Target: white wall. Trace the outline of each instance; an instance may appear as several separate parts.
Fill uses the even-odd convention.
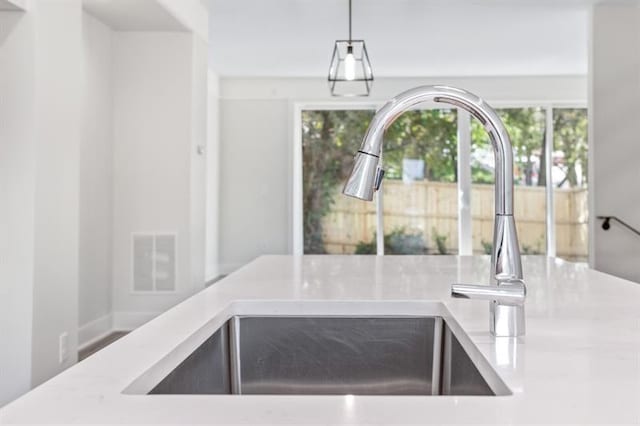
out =
[[[1,115],[0,138],[2,212],[0,219],[2,262],[0,286],[0,328],[3,341],[0,353],[0,405],[52,376],[75,362],[77,342],[76,338],[78,307],[78,189],[82,81],[83,69],[80,33],[81,17],[79,0],[56,1],[30,2],[29,13],[0,12],[0,69]],[[59,362],[59,335],[68,332],[68,360]]]
[[[219,167],[220,163],[219,110],[219,77],[213,73],[209,71],[208,79],[207,118],[207,136],[206,159],[207,163],[206,192],[206,240],[205,281],[211,281],[220,275],[219,261],[219,210],[220,172]]]
[[[206,279],[206,250],[207,224],[206,220],[207,198],[207,161],[206,150],[208,143],[208,82],[207,45],[200,37],[192,36],[191,85],[190,97],[191,101],[190,112],[191,119],[189,152],[190,156],[190,186],[189,190],[190,202],[190,261],[191,286],[193,292],[204,288]]]
[[[87,76],[85,100],[81,189],[81,274],[79,330],[81,345],[87,345],[114,329],[132,329],[203,287],[205,280],[205,238],[206,168],[204,151],[207,135],[207,43],[199,34],[206,34],[207,16],[200,1],[158,0],[139,4],[131,10],[116,0],[103,2],[85,1],[84,30]],[[132,293],[132,266],[131,235],[136,232],[177,233],[177,292]]]
[[[113,107],[112,84],[112,32],[110,28],[87,13],[83,13],[84,66],[85,78],[83,98],[83,113],[82,142],[80,148],[79,257],[79,307],[80,345],[109,331],[111,323],[110,315],[112,310],[112,272],[113,148],[112,115]]]
[[[0,10],[18,11],[22,11],[26,10],[27,6],[27,1],[29,0],[0,0]]]
[[[157,2],[185,27],[189,31],[197,36],[202,40],[208,40],[208,12],[201,0],[157,0]]]
[[[385,101],[403,91],[420,85],[437,84],[445,84],[468,89],[493,102],[587,102],[587,76],[525,76],[511,77],[501,76],[499,77],[440,77],[418,78],[379,78],[374,82],[371,96],[367,98],[336,98],[330,96],[325,78],[221,78],[220,99],[244,99],[248,100],[267,99],[277,99],[293,101],[338,102],[356,102]]]
[[[353,99],[334,99],[329,94],[324,79],[291,78],[222,78],[220,83],[221,109],[220,136],[221,146],[220,169],[220,252],[221,272],[226,273],[262,254],[292,253],[292,204],[293,107],[295,103],[355,102]],[[585,104],[587,96],[586,76],[564,76],[560,77],[505,77],[463,78],[411,78],[377,79],[371,98],[354,100],[358,102],[369,103],[386,100],[404,90],[423,84],[449,84],[471,90],[492,103],[526,103]]]
[[[597,215],[611,215],[619,217],[636,227],[640,227],[640,192],[634,189],[634,184],[640,180],[640,169],[637,162],[640,157],[640,122],[637,118],[640,114],[640,12],[636,4],[605,3],[594,6],[592,22],[590,85],[590,120],[591,214],[592,219]],[[601,220],[592,220],[592,238],[593,264],[596,269],[640,282],[640,268],[637,261],[640,248],[640,239],[614,222],[609,231],[601,230]]]
[[[32,305],[34,261],[33,257],[34,241],[35,145],[34,128],[31,124],[34,117],[34,63],[35,35],[33,17],[27,14],[12,12],[0,12],[0,206],[0,258],[2,262],[0,269],[0,335],[2,339],[0,354],[0,406],[28,390],[31,384]]]
[[[193,55],[206,55],[190,33],[119,32],[114,34],[113,69],[114,104],[114,165],[113,286],[114,312],[123,326],[148,319],[186,297],[203,285],[204,267],[202,256],[192,252],[198,244],[192,242],[190,237],[192,230],[201,228],[204,237],[204,217],[192,220],[193,209],[204,203],[204,183],[192,194],[192,187],[198,179],[204,180],[204,157],[193,154],[195,145],[205,143],[203,133],[196,133],[193,126],[205,126],[203,100],[193,100],[193,88],[203,88],[198,96],[206,100],[206,91],[202,85],[202,78],[206,82],[206,68],[203,76],[194,74],[193,65],[201,63]],[[177,234],[177,293],[136,294],[131,292],[131,236],[133,232],[169,232]],[[202,202],[191,197],[203,197]],[[204,240],[200,243],[204,252]]]
[[[34,267],[32,368],[32,384],[36,385],[76,362],[77,356],[78,292],[78,255],[79,151],[81,135],[81,112],[83,67],[81,33],[81,8],[79,0],[39,1],[28,13],[35,13],[37,40],[35,72],[35,120],[31,123],[36,128],[36,167]],[[59,363],[59,335],[68,332],[68,359]]]
[[[31,0],[27,12],[0,11],[0,205],[0,337],[0,406],[73,364],[77,359],[78,328],[88,331],[80,337],[93,338],[96,332],[111,330],[113,308],[122,310],[124,329],[139,325],[149,311],[153,316],[204,286],[205,206],[205,160],[196,147],[206,145],[207,69],[206,41],[190,32],[118,33],[83,12],[81,0]],[[179,254],[178,267],[178,292],[166,296],[130,294],[130,235],[132,231],[174,231],[178,233]],[[59,337],[67,332],[67,360],[59,361]],[[184,3],[172,2],[175,11]]]
[[[267,100],[236,100],[222,99],[221,103],[220,194],[220,266],[222,273],[227,273],[262,254],[285,254],[290,252],[291,230],[290,198],[291,186],[290,176],[291,150],[288,101],[283,99]]]

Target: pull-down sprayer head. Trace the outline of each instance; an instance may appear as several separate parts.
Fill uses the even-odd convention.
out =
[[[347,181],[343,190],[344,194],[349,196],[367,201],[372,201],[374,191],[378,190],[382,182],[384,171],[379,164],[379,156],[364,152],[358,151],[355,156],[353,169]]]

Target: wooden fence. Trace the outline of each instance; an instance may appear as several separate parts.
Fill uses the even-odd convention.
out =
[[[447,251],[456,254],[458,247],[457,235],[458,197],[457,184],[422,181],[406,184],[397,180],[388,180],[383,184],[384,218],[385,235],[402,227],[407,232],[420,233],[430,252],[435,252],[435,235],[446,236]],[[336,188],[335,202],[330,213],[323,220],[323,240],[328,253],[353,253],[358,242],[372,240],[376,229],[375,204],[342,196]],[[584,259],[587,255],[587,228],[588,214],[586,189],[554,189],[557,255],[568,259]],[[515,186],[515,215],[521,248],[524,253],[545,253],[545,189],[540,187]],[[471,194],[472,236],[474,253],[485,253],[492,241],[494,209],[494,185],[472,185]]]

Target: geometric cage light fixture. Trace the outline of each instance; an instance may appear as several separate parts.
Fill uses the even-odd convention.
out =
[[[369,96],[374,79],[371,65],[364,40],[352,40],[352,9],[351,0],[349,0],[349,40],[336,40],[329,69],[328,82],[332,96]]]

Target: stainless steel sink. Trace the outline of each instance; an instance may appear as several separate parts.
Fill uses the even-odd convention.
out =
[[[478,368],[442,317],[343,317],[321,316],[310,317],[290,316],[237,316],[232,318],[159,382],[149,393],[154,394],[222,394],[371,395],[488,395],[505,394],[506,387],[491,368]]]

